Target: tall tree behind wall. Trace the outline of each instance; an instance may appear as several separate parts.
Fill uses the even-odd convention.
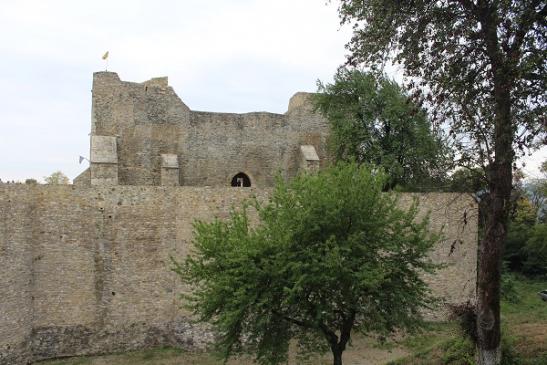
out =
[[[371,163],[381,167],[386,171],[389,177],[387,189],[398,187],[408,191],[440,189],[445,182],[451,161],[450,152],[443,143],[443,136],[432,129],[432,125],[424,109],[417,106],[397,83],[382,75],[378,76],[349,67],[339,69],[334,77],[334,83],[328,84],[318,83],[319,91],[316,97],[316,105],[329,121],[331,126],[330,147],[337,160],[355,160],[360,163]]]
[[[485,231],[479,250],[477,300],[478,364],[499,364],[501,360],[500,339],[500,286],[501,252],[507,229],[508,210],[512,184],[512,168],[517,157],[529,148],[545,142],[546,131],[547,37],[547,4],[545,0],[418,0],[412,1],[390,0],[340,0],[339,10],[342,23],[351,23],[354,27],[354,34],[348,46],[351,53],[348,62],[354,65],[364,64],[372,68],[380,66],[389,60],[404,66],[405,73],[415,93],[430,108],[435,119],[447,123],[459,152],[458,162],[463,165],[485,168],[489,191]]]
[[[44,180],[46,184],[55,185],[61,185],[70,184],[70,180],[64,173],[60,171],[55,171],[57,172],[53,172],[50,176],[44,177]]]

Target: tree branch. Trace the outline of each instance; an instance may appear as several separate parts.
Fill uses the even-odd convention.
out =
[[[340,339],[339,344],[342,350],[344,350],[346,345],[350,338],[352,328],[355,320],[356,312],[355,310],[351,310],[350,313],[349,317],[344,320],[340,333]]]
[[[272,313],[289,322],[298,326],[310,329],[317,329],[317,326],[314,326],[312,323],[296,319],[293,318],[282,314],[276,311],[272,311]]]
[[[526,35],[536,21],[540,21],[547,16],[547,4],[538,12],[535,11],[535,9],[543,0],[535,0],[527,9],[521,16],[521,18],[514,35],[514,40],[512,44],[509,49],[509,55],[513,56],[517,54],[523,42]]]
[[[327,326],[322,323],[319,323],[319,327],[325,335],[325,336],[327,339],[327,341],[332,345],[330,346],[337,345],[338,343],[338,337],[335,333],[334,331],[330,330]]]
[[[470,0],[457,0],[457,2],[463,6],[466,9],[473,13],[477,11],[477,6]]]

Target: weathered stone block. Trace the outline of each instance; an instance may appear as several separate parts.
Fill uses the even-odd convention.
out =
[[[96,186],[107,186],[118,185],[118,164],[106,164],[92,163],[90,167],[90,184]]]
[[[300,145],[301,159],[301,168],[306,171],[314,171],[319,170],[320,166],[320,160],[314,146],[310,145]]]
[[[106,163],[117,164],[118,162],[117,150],[116,137],[111,136],[107,136],[91,135],[91,148],[90,159],[91,163]]]

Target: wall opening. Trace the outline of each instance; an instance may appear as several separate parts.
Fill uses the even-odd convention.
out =
[[[233,187],[251,187],[251,181],[249,177],[244,173],[241,172],[237,174],[232,178],[231,185]]]

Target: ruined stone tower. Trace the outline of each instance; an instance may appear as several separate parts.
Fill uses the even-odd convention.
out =
[[[313,110],[310,94],[297,92],[290,100],[286,114],[258,112],[240,114],[193,111],[185,105],[168,84],[168,77],[156,78],[140,83],[121,81],[117,74],[112,72],[96,72],[93,77],[92,116],[90,146],[90,168],[75,179],[77,185],[99,185],[228,186],[246,186],[265,187],[272,186],[276,174],[280,173],[287,178],[293,176],[301,169],[315,168],[324,163],[326,156],[327,121]]]

